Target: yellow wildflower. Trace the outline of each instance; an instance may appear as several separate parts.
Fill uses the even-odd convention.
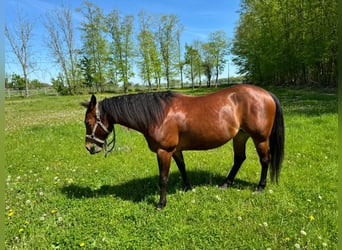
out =
[[[24,231],[23,227],[22,229],[21,227],[19,230],[19,233],[23,233]]]
[[[309,217],[310,221],[313,221],[315,219],[313,215],[310,215]]]
[[[82,242],[78,245],[81,247],[85,247],[85,243],[83,242]]]
[[[55,209],[51,209],[50,212],[52,215],[57,213],[57,210]]]
[[[14,211],[11,209],[10,209],[7,214],[9,216],[7,217],[12,217],[14,215]]]

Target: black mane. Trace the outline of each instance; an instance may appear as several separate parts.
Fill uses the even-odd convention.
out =
[[[170,91],[165,92],[158,92],[144,93],[125,95],[113,97],[108,99],[104,99],[101,103],[100,107],[102,112],[108,113],[112,116],[116,123],[120,123],[127,126],[131,126],[142,131],[146,130],[150,125],[158,124],[162,120],[164,119],[164,106],[170,104],[171,100],[176,94]]]

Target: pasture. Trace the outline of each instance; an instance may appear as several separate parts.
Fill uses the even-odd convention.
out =
[[[256,152],[251,140],[247,144],[247,158],[236,177],[234,187],[226,190],[218,189],[233,164],[233,154],[231,142],[219,148],[207,151],[185,151],[184,156],[190,180],[195,189],[183,193],[180,175],[174,161],[171,166],[168,189],[168,205],[158,212],[155,208],[159,198],[157,156],[149,150],[142,134],[116,125],[117,142],[114,151],[105,159],[103,154],[89,155],[84,146],[85,129],[83,122],[85,109],[78,104],[91,96],[40,97],[7,99],[5,103],[5,180],[5,243],[7,249],[300,249],[337,249],[337,188],[338,184],[337,169],[338,148],[337,129],[337,95],[320,91],[296,90],[272,87],[268,89],[278,96],[283,106],[286,132],[284,161],[279,184],[268,182],[265,192],[254,194],[254,190],[258,183],[261,169]],[[203,94],[216,89],[187,90],[188,94]],[[101,100],[106,95],[98,95]]]

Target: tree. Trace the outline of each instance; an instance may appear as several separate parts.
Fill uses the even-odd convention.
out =
[[[92,85],[94,81],[93,76],[94,76],[94,72],[92,70],[95,68],[93,67],[92,66],[90,60],[86,57],[84,55],[84,57],[80,59],[79,64],[80,69],[83,76],[83,84],[87,87],[92,87]]]
[[[19,62],[21,66],[23,75],[25,82],[25,96],[28,97],[29,95],[29,80],[28,78],[29,70],[33,68],[32,59],[31,43],[33,34],[32,32],[34,26],[32,22],[24,18],[22,13],[19,10],[17,13],[18,22],[12,26],[12,30],[6,23],[5,28],[5,35],[9,42],[10,46],[12,50]]]
[[[107,30],[110,35],[112,39],[111,53],[110,53],[112,57],[111,60],[114,64],[119,77],[118,80],[123,82],[124,92],[128,91],[130,77],[134,76],[132,68],[132,63],[134,56],[133,31],[133,16],[129,15],[122,18],[117,10],[113,10],[106,18]]]
[[[216,61],[215,54],[214,43],[212,42],[202,43],[203,55],[203,59],[202,63],[203,71],[204,74],[207,78],[207,87],[210,87],[211,85],[211,80],[213,73]]]
[[[92,77],[97,91],[103,91],[103,85],[106,81],[106,69],[108,66],[108,47],[106,38],[104,36],[104,32],[106,31],[105,20],[103,15],[101,9],[92,3],[84,0],[82,9],[77,9],[84,17],[86,21],[85,22],[81,22],[80,27],[82,34],[83,45],[82,52],[83,57],[85,57],[90,61],[91,71],[93,73]]]
[[[140,61],[138,63],[139,69],[140,67],[140,74],[143,80],[147,82],[150,90],[152,87],[152,81],[153,63],[151,59],[151,51],[153,44],[153,33],[147,30],[141,30],[138,36],[139,46]]]
[[[192,88],[194,88],[195,80],[196,76],[198,73],[196,70],[196,65],[201,64],[201,60],[199,52],[193,47],[195,46],[185,44],[185,63],[187,66],[185,71],[187,76],[191,81]]]
[[[167,83],[167,88],[170,88],[170,81],[172,76],[173,76],[176,57],[175,50],[176,52],[176,34],[179,23],[178,17],[174,15],[162,15],[159,21],[159,25],[157,33],[157,38],[159,43],[159,47],[161,56],[164,73]]]
[[[67,95],[69,91],[68,92],[68,88],[64,85],[65,80],[63,75],[60,72],[57,77],[58,78],[52,78],[51,80],[53,88],[61,95]]]
[[[228,40],[224,31],[217,31],[209,34],[208,41],[201,44],[202,60],[201,60],[203,72],[207,78],[207,86],[210,87],[211,85],[211,79],[214,74],[215,77],[215,85],[217,87],[219,74],[222,73],[226,64],[227,60],[226,58],[228,54],[228,47],[229,45]]]
[[[247,74],[251,80],[258,82],[262,82],[286,84],[304,84],[337,85],[337,0],[331,0],[319,1],[321,0],[304,1],[300,0],[272,1],[242,0],[240,20],[237,28],[233,45],[233,52],[236,56],[233,60],[239,67],[241,73]]]
[[[10,84],[13,88],[21,90],[24,90],[26,86],[26,79],[17,74],[13,73],[11,77],[11,84]]]
[[[209,34],[209,41],[210,47],[209,52],[212,53],[214,72],[216,78],[215,79],[215,85],[217,86],[219,74],[221,74],[223,71],[227,61],[226,57],[228,54],[228,46],[229,46],[227,37],[225,32],[223,31],[217,31]]]
[[[176,62],[176,66],[179,70],[180,79],[181,87],[182,89],[183,87],[183,70],[185,63],[185,62],[181,57],[182,53],[181,44],[181,34],[184,29],[185,28],[181,25],[178,25],[178,27],[176,31],[176,49],[177,53]]]
[[[56,57],[56,62],[61,68],[63,73],[63,77],[66,81],[68,92],[71,94],[75,93],[75,91],[79,83],[77,64],[77,55],[75,47],[74,32],[72,12],[68,7],[62,6],[62,7],[54,10],[46,15],[46,20],[44,24],[48,34],[47,46],[55,59]]]
[[[197,40],[194,40],[192,44],[193,48],[197,51],[197,57],[195,57],[194,66],[195,75],[196,75],[198,79],[199,87],[203,86],[202,85],[203,64],[204,57],[203,44],[201,41]]]
[[[143,80],[146,81],[150,89],[152,88],[152,81],[154,78],[156,86],[160,87],[161,75],[161,63],[156,42],[156,38],[153,31],[153,26],[152,28],[153,22],[152,17],[148,15],[145,11],[140,11],[138,15],[139,19],[140,29],[138,35],[138,45],[139,49],[138,58],[138,66],[140,70],[140,74]]]

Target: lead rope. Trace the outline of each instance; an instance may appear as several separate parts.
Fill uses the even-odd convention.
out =
[[[114,148],[116,140],[115,128],[113,124],[113,137],[111,141],[107,144],[107,140],[104,141],[105,151],[105,159],[108,155],[108,154],[112,152]],[[95,125],[99,124],[102,128],[102,129],[108,133],[109,132],[107,128],[104,125],[101,120],[100,116],[100,112],[98,106],[98,102],[96,105],[96,114],[97,124]],[[93,132],[95,133],[95,129]]]
[[[105,149],[106,153],[105,154],[105,159],[108,155],[108,154],[112,152],[114,148],[116,141],[116,139],[115,128],[113,124],[113,137],[111,141],[107,144],[107,141],[105,141]]]

